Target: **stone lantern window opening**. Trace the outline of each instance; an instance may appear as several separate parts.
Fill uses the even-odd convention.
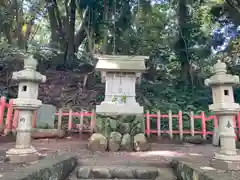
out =
[[[229,96],[229,91],[228,90],[224,90],[224,94],[225,96]]]
[[[27,86],[25,84],[22,88],[22,91],[26,92],[27,90]]]

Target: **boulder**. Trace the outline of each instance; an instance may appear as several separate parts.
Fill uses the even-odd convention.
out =
[[[108,147],[110,151],[114,151],[114,152],[119,150],[120,149],[120,145],[122,137],[122,135],[118,132],[114,132],[116,131],[110,133],[110,135],[108,145]]]
[[[131,137],[129,133],[125,133],[127,134],[124,134],[121,141],[121,145],[120,146],[121,150],[132,151],[133,149],[133,147]]]
[[[107,139],[106,137],[99,133],[94,133],[89,139],[88,148],[93,151],[98,151],[102,152],[106,151],[107,147]]]
[[[130,133],[131,129],[131,127],[130,123],[122,123],[119,125],[119,129],[118,129],[120,133],[124,134],[129,133]]]
[[[134,149],[136,151],[145,151],[149,149],[149,145],[147,141],[147,139],[144,134],[145,133],[138,133],[140,134],[136,134],[133,139]]]
[[[203,140],[202,136],[196,135],[194,136],[189,136],[185,138],[185,140],[187,143],[196,144],[203,144],[204,142],[204,138]]]
[[[66,131],[65,130],[53,129],[33,129],[32,134],[31,133],[32,138],[36,139],[40,138],[38,139],[43,138],[55,138],[57,137],[62,138],[66,135]]]

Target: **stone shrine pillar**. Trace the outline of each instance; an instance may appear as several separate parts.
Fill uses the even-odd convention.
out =
[[[41,101],[37,99],[38,97],[38,85],[41,81],[43,84],[46,80],[46,76],[43,75],[36,71],[37,65],[37,61],[32,57],[28,57],[30,58],[24,60],[24,70],[19,71],[13,73],[12,79],[19,82],[18,94],[18,98],[14,100],[13,104],[13,108],[19,111],[18,124],[16,131],[17,132],[16,139],[16,143],[15,147],[7,151],[6,155],[12,163],[18,163],[37,160],[38,158],[37,150],[31,146],[31,141],[32,121],[33,113],[42,105]]]
[[[214,67],[214,75],[209,78],[205,80],[205,85],[212,87],[213,104],[209,105],[209,109],[217,115],[219,122],[220,144],[220,152],[215,154],[213,158],[212,163],[213,167],[218,169],[235,170],[240,170],[240,156],[237,155],[235,137],[235,133],[233,125],[233,117],[238,113],[239,109],[239,104],[234,102],[233,87],[234,85],[239,84],[239,77],[228,74],[227,75],[226,64],[218,60]]]
[[[141,56],[126,56],[116,55],[118,56],[110,55],[100,55],[95,57],[99,60],[95,68],[100,71],[102,80],[105,84],[105,98],[101,105],[96,106],[96,113],[110,114],[116,115],[120,114],[129,115],[143,114],[143,107],[139,105],[136,101],[136,94],[135,89],[136,83],[140,83],[141,79],[141,75],[144,70],[145,72],[145,64],[144,60],[149,57]]]

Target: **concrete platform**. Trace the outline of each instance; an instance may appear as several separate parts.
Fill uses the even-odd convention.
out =
[[[222,170],[214,168],[211,166],[210,161],[195,161],[188,158],[175,158],[177,159],[173,159],[172,164],[173,169],[178,179],[185,180],[239,180],[240,175],[240,171],[234,171]]]

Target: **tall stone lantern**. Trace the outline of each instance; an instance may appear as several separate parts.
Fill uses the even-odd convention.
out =
[[[220,152],[215,154],[213,158],[212,163],[213,167],[220,169],[235,170],[240,170],[240,156],[237,155],[235,137],[235,133],[233,125],[233,116],[237,114],[239,110],[239,104],[234,102],[233,87],[234,85],[239,84],[239,77],[227,73],[226,64],[218,60],[214,67],[214,75],[208,79],[205,80],[205,85],[212,87],[213,104],[209,105],[209,109],[217,115],[219,122],[220,144]]]
[[[19,111],[18,124],[16,131],[17,132],[16,139],[16,143],[15,147],[7,151],[6,155],[12,163],[18,163],[37,160],[38,159],[38,155],[37,151],[31,144],[32,119],[34,112],[42,105],[42,102],[36,98],[38,98],[38,84],[42,82],[43,84],[46,80],[46,76],[43,75],[36,71],[37,65],[37,61],[32,57],[28,57],[30,58],[24,60],[24,70],[19,71],[13,73],[12,79],[19,82],[18,94],[18,98],[14,100],[13,104],[13,108]]]
[[[149,57],[141,56],[130,56],[116,55],[118,56],[110,55],[94,55],[99,60],[95,68],[101,72],[101,76],[102,82],[105,82],[105,99],[100,105],[96,106],[96,112],[99,113],[113,115],[121,114],[128,115],[135,115],[143,113],[143,107],[139,105],[136,101],[136,94],[135,89],[136,83],[140,83],[141,79],[141,75],[144,70],[145,72],[145,61],[143,61]]]

